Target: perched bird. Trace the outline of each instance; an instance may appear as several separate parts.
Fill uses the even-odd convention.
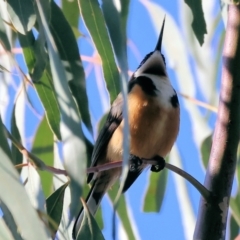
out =
[[[159,165],[152,166],[151,170],[156,171],[161,170],[164,166],[163,158],[169,153],[176,139],[179,130],[180,114],[179,104],[177,95],[171,84],[166,71],[166,66],[164,57],[161,52],[161,48],[165,19],[164,19],[158,41],[154,50],[145,56],[138,68],[132,76],[128,84],[128,104],[129,118],[130,140],[130,159],[152,159],[159,160]],[[92,162],[91,166],[95,166],[105,164],[109,162],[121,161],[123,152],[122,146],[123,140],[123,128],[124,122],[122,114],[123,108],[123,99],[120,93],[112,105],[105,124],[100,132],[95,145],[92,156]],[[104,195],[121,175],[121,167],[96,173],[88,174],[87,182],[93,181],[91,189],[86,201],[91,212],[94,215]],[[146,164],[141,164],[134,169],[129,171],[123,190],[124,193],[148,165]],[[73,230],[73,239],[75,239],[79,230],[83,217],[82,209],[75,222]]]

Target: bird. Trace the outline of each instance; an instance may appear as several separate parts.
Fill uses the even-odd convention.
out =
[[[126,192],[141,173],[150,164],[141,163],[141,159],[153,159],[160,163],[153,166],[150,169],[155,172],[160,171],[164,166],[164,158],[170,151],[178,135],[180,122],[180,109],[177,94],[172,86],[166,70],[166,64],[164,56],[161,51],[162,40],[163,36],[165,21],[165,16],[164,18],[161,29],[155,49],[146,55],[135,72],[133,74],[128,83],[128,116],[130,141],[129,139],[130,154],[129,158],[133,164],[130,168],[122,192]],[[98,136],[93,150],[91,166],[96,166],[108,163],[122,160],[123,154],[123,128],[124,124],[123,113],[123,98],[121,92],[112,104],[106,121]],[[92,186],[86,200],[89,209],[92,215],[95,214],[99,206],[104,195],[121,176],[121,167],[95,173],[89,173],[87,177],[87,183],[92,182]],[[81,209],[75,221],[72,235],[75,240],[79,230],[83,219],[83,209]]]

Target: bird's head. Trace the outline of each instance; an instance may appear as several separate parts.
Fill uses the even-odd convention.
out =
[[[134,76],[135,77],[137,77],[143,74],[151,74],[159,76],[167,76],[165,59],[163,54],[161,52],[162,41],[164,28],[165,22],[165,18],[164,18],[162,26],[157,43],[155,48],[154,51],[151,52],[147,54],[140,64],[137,70],[135,71]]]

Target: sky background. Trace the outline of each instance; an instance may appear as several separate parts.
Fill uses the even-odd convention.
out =
[[[173,86],[178,93],[183,93],[204,102],[210,102],[216,107],[221,74],[217,73],[214,79],[212,69],[215,64],[216,56],[219,50],[219,42],[224,27],[219,8],[219,4],[217,0],[210,3],[206,0],[202,1],[203,2],[208,31],[211,35],[206,37],[207,41],[201,49],[191,29],[191,15],[182,0],[149,1],[131,0],[130,5],[127,29],[128,45],[128,62],[130,71],[134,72],[145,55],[154,49],[164,15],[166,13],[166,20],[165,33],[163,37],[163,52],[166,58],[167,70]],[[194,229],[200,197],[198,191],[187,182],[183,182],[173,173],[169,172],[167,186],[161,210],[159,213],[143,213],[142,208],[145,193],[147,189],[150,170],[145,170],[126,193],[129,214],[132,218],[134,232],[137,239],[161,239],[172,240],[191,239]],[[180,131],[172,157],[175,162],[178,156],[181,161],[172,163],[181,167],[201,182],[204,183],[204,169],[200,157],[199,146],[203,139],[209,135],[213,128],[216,120],[216,114],[198,106],[180,96],[181,118]],[[92,122],[94,129],[94,140],[97,136],[97,127],[102,116],[110,109],[109,100],[103,79],[101,67],[99,63],[94,64],[86,58],[95,56],[96,52],[89,34],[83,22],[79,21],[79,28],[84,37],[78,39],[79,51],[82,56],[87,82],[87,89]],[[25,116],[25,144],[30,150],[35,131],[44,112],[34,89],[29,86],[28,92],[35,108],[35,112],[28,103],[23,109]],[[102,202],[104,225],[103,234],[107,240],[112,239],[112,208],[107,195]],[[15,77],[8,89],[11,96],[14,96],[20,84],[19,78]],[[156,16],[146,2],[159,4],[164,9]],[[186,76],[180,72],[181,62],[188,65],[191,77],[186,70]],[[22,55],[18,54],[16,58],[22,69],[27,72]],[[10,126],[11,107],[9,107],[4,115],[5,122]],[[126,239],[120,223],[118,231],[118,239]],[[9,98],[9,106],[13,106],[14,98]],[[178,37],[176,37],[176,27],[178,31]],[[195,59],[196,54],[200,60]],[[154,15],[154,21],[150,17]],[[181,46],[184,51],[180,52]],[[185,186],[187,191],[183,191]],[[88,138],[93,141],[92,137]]]
[[[145,170],[127,192],[126,194],[129,205],[129,211],[133,217],[133,221],[136,225],[135,232],[139,239],[167,239],[171,240],[178,239],[187,239],[189,234],[184,232],[184,226],[186,231],[193,233],[194,229],[191,229],[195,222],[184,225],[184,214],[188,213],[179,204],[179,196],[176,191],[178,179],[174,178],[174,173],[169,173],[167,188],[160,213],[143,213],[142,209],[144,193],[147,189],[148,180],[150,170]],[[160,29],[156,31],[150,18],[149,12],[141,1],[131,1],[130,5],[127,31],[128,41],[128,56],[129,70],[134,72],[145,55],[154,49]],[[194,132],[192,128],[191,119],[185,107],[181,96],[179,96],[181,111],[181,123],[179,135],[176,143],[180,154],[183,168],[201,182],[204,182],[204,171],[200,159],[200,155],[194,140]],[[108,100],[106,100],[103,91],[99,92],[99,85],[103,87],[100,80],[96,78],[96,72],[92,72],[89,76],[87,84],[89,91],[91,112],[94,125],[96,125],[108,108]],[[165,9],[166,17],[166,27],[170,15],[172,16],[177,26],[179,27],[182,39],[185,38],[182,26],[183,22],[182,17],[179,11],[182,6],[178,0],[171,1],[151,1],[159,4]],[[111,226],[112,228],[111,218],[112,214],[109,209],[110,200],[106,197],[102,201],[102,206],[105,225],[103,232],[106,239],[111,239]],[[185,181],[187,189],[187,196],[190,200],[192,206],[188,206],[192,211],[195,218],[197,217],[197,211],[200,199],[200,195],[196,189]],[[172,84],[177,91],[181,92],[179,85],[184,85],[184,79],[179,80],[176,76],[172,60],[166,57],[167,68]],[[211,54],[216,54],[219,40],[219,35],[223,29],[223,22],[220,22],[216,29],[215,35],[211,43]],[[81,38],[79,46],[82,55],[93,55],[90,41],[82,41]],[[208,112],[207,114],[205,109],[198,108],[204,119],[208,114],[208,123],[209,129],[213,128],[216,119],[216,115]],[[196,98],[202,101],[206,101],[205,96],[197,88],[199,79],[193,78],[196,89]],[[192,74],[194,75],[196,70],[194,66],[196,63],[188,51],[186,51]],[[212,10],[212,18],[215,18],[220,9],[216,0]],[[89,35],[83,24],[80,24],[80,29],[84,34]],[[166,40],[163,36],[163,53],[165,53]],[[159,27],[162,23],[163,15],[159,15]],[[189,95],[187,85],[186,85],[183,93]],[[171,39],[173,44],[180,39]],[[219,86],[219,76],[215,84]],[[85,70],[89,63],[84,62]],[[189,22],[189,29],[192,22]],[[123,239],[121,235],[118,239]]]

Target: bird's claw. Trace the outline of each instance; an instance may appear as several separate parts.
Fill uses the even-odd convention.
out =
[[[137,171],[142,164],[142,160],[138,157],[134,155],[130,155],[130,164],[129,169],[132,173],[133,172]]]
[[[151,166],[151,171],[154,172],[158,172],[162,170],[162,168],[163,170],[165,166],[165,162],[164,158],[163,158],[159,156],[156,156],[152,159],[155,160],[159,163],[156,164]]]

